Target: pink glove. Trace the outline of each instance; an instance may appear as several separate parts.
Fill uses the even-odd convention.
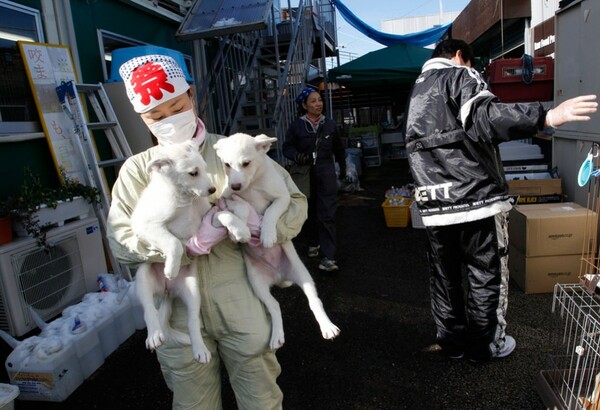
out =
[[[587,114],[595,113],[597,109],[596,95],[586,95],[573,98],[565,101],[556,107],[548,111],[546,115],[546,126],[554,128],[559,127],[569,122],[578,121],[588,121],[591,119]]]
[[[216,206],[214,206],[206,213],[196,234],[189,239],[186,244],[187,252],[189,256],[205,255],[210,253],[213,246],[217,244],[228,236],[227,229],[219,224],[216,228],[213,223],[214,215],[218,212],[226,209],[225,199],[220,198]],[[242,198],[235,194],[231,196],[234,201],[244,203],[248,209],[248,218],[247,223],[252,235],[250,242],[251,247],[260,245],[260,226],[262,217],[257,214],[253,207]]]
[[[196,234],[189,239],[186,244],[187,252],[189,256],[205,255],[210,253],[212,247],[227,237],[227,231],[225,227],[214,227],[212,223],[213,217],[216,212],[220,210],[217,206],[213,206],[205,215],[202,220],[201,224]]]

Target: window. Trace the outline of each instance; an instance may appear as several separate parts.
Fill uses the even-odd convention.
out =
[[[25,67],[16,41],[25,41],[44,42],[40,13],[38,10],[23,6],[7,0],[0,0],[0,134],[10,134],[37,131],[41,130],[36,107],[27,76]]]
[[[103,30],[98,30],[98,36],[101,53],[101,60],[104,62],[103,67],[103,73],[105,81],[111,78],[111,71],[112,51],[116,49],[127,47],[138,46],[147,44],[139,41]]]

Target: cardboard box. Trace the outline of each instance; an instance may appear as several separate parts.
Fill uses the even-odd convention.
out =
[[[528,294],[535,293],[549,293],[553,292],[555,283],[578,283],[580,270],[581,258],[581,254],[527,257],[513,246],[509,246],[509,266],[510,276],[523,291]]]
[[[511,211],[509,217],[509,237],[510,245],[513,246],[527,257],[538,256],[565,255],[582,254],[584,236],[590,237],[589,231],[586,236],[586,228],[595,218],[595,213],[575,203],[560,203],[525,205],[517,205]]]
[[[543,203],[556,203],[562,201],[562,192],[561,179],[553,179],[549,178],[547,179],[508,180],[509,190],[509,195],[518,198],[517,203],[520,204]],[[507,178],[511,177],[507,174]]]

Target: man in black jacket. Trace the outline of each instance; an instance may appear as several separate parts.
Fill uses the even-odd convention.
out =
[[[596,111],[595,95],[577,97],[566,101],[554,109],[541,103],[502,104],[489,90],[477,71],[471,68],[474,57],[471,49],[464,41],[451,39],[440,43],[424,66],[413,88],[408,108],[405,134],[410,167],[416,185],[415,198],[429,238],[430,284],[432,311],[437,331],[437,340],[443,352],[453,358],[467,357],[475,362],[508,356],[516,346],[514,338],[505,334],[508,285],[507,257],[508,253],[507,214],[511,207],[508,197],[508,190],[497,145],[507,140],[532,137],[540,130],[557,127],[571,121],[590,120],[587,115]],[[462,279],[463,265],[467,271],[468,287],[465,300]]]

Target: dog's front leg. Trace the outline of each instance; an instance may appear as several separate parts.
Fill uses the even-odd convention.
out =
[[[140,265],[136,273],[136,293],[139,300],[143,307],[144,313],[144,318],[147,328],[148,335],[146,341],[146,348],[153,351],[163,344],[165,340],[165,336],[161,327],[158,310],[156,308],[154,301],[154,296],[160,286],[157,282],[157,277],[151,264],[147,263]]]
[[[265,211],[263,217],[261,225],[261,243],[264,247],[269,248],[273,246],[277,241],[277,235],[276,226],[279,219],[288,207],[291,199],[290,199],[289,195],[285,195],[274,200]]]
[[[179,272],[179,271],[184,250],[184,246],[180,240],[175,236],[163,225],[158,224],[150,227],[150,232],[153,235],[146,238],[151,244],[153,246],[162,251],[165,256],[164,271],[165,278],[171,279],[175,278]]]
[[[243,220],[232,212],[228,210],[216,212],[214,220],[217,222],[217,228],[219,224],[226,228],[231,239],[236,242],[247,243],[251,237],[251,233],[249,228],[246,223],[247,217]]]

